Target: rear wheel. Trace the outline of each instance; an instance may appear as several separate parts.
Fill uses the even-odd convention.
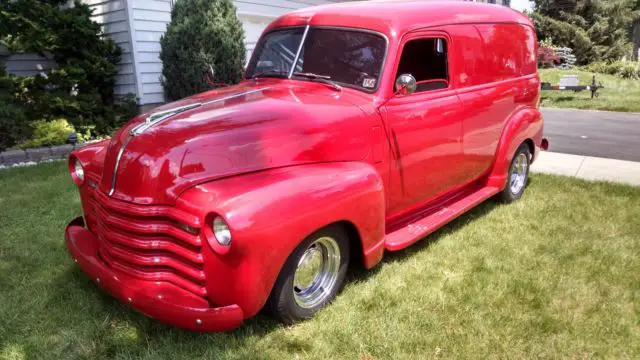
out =
[[[527,185],[531,155],[529,147],[526,143],[522,143],[517,150],[512,160],[509,171],[506,187],[499,195],[500,200],[506,203],[510,203],[519,199],[523,194]]]
[[[309,318],[333,300],[343,284],[349,261],[349,245],[347,235],[342,227],[335,225],[331,225],[315,232],[303,241],[288,258],[280,273],[272,291],[267,305],[272,314],[285,323],[290,324]]]

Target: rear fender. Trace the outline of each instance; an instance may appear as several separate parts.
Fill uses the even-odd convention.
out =
[[[541,113],[537,109],[531,108],[525,108],[517,111],[509,118],[502,132],[498,147],[490,173],[487,179],[487,185],[501,189],[505,188],[508,175],[508,170],[512,159],[518,147],[525,141],[529,139],[533,141],[534,147],[532,156],[537,156],[537,149],[543,146],[543,140],[542,136],[543,130],[543,121]]]
[[[288,257],[303,239],[321,227],[340,221],[347,221],[354,225],[360,236],[366,266],[371,267],[380,261],[383,253],[384,225],[384,199],[383,184],[375,169],[366,163],[350,162],[313,164],[275,169],[227,178],[196,186],[182,194],[178,201],[195,213],[200,213],[204,226],[210,226],[214,213],[223,216],[232,231],[232,242],[227,251],[220,251],[220,247],[203,244],[209,298],[215,305],[238,304],[246,317],[253,316],[262,308],[283,265]]]

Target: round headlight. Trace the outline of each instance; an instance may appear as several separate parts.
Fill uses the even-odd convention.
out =
[[[218,243],[223,246],[229,246],[231,243],[231,233],[229,228],[227,224],[221,216],[216,216],[213,222],[213,229],[214,235]]]
[[[74,159],[74,173],[80,183],[83,183],[84,181],[85,176],[83,167],[78,159]]]

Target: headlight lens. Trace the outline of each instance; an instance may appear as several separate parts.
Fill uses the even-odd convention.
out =
[[[214,235],[218,243],[223,246],[229,246],[231,243],[231,233],[229,228],[227,224],[221,216],[216,216],[213,222],[213,229]]]
[[[83,167],[78,159],[74,159],[74,171],[75,175],[81,184],[82,182],[83,184],[85,176]]]

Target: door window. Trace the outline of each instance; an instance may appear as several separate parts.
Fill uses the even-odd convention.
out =
[[[442,38],[426,38],[408,41],[404,46],[398,68],[396,78],[402,74],[410,74],[416,79],[417,85],[416,92],[421,92],[447,88],[449,87],[448,61],[448,48],[446,39]]]

